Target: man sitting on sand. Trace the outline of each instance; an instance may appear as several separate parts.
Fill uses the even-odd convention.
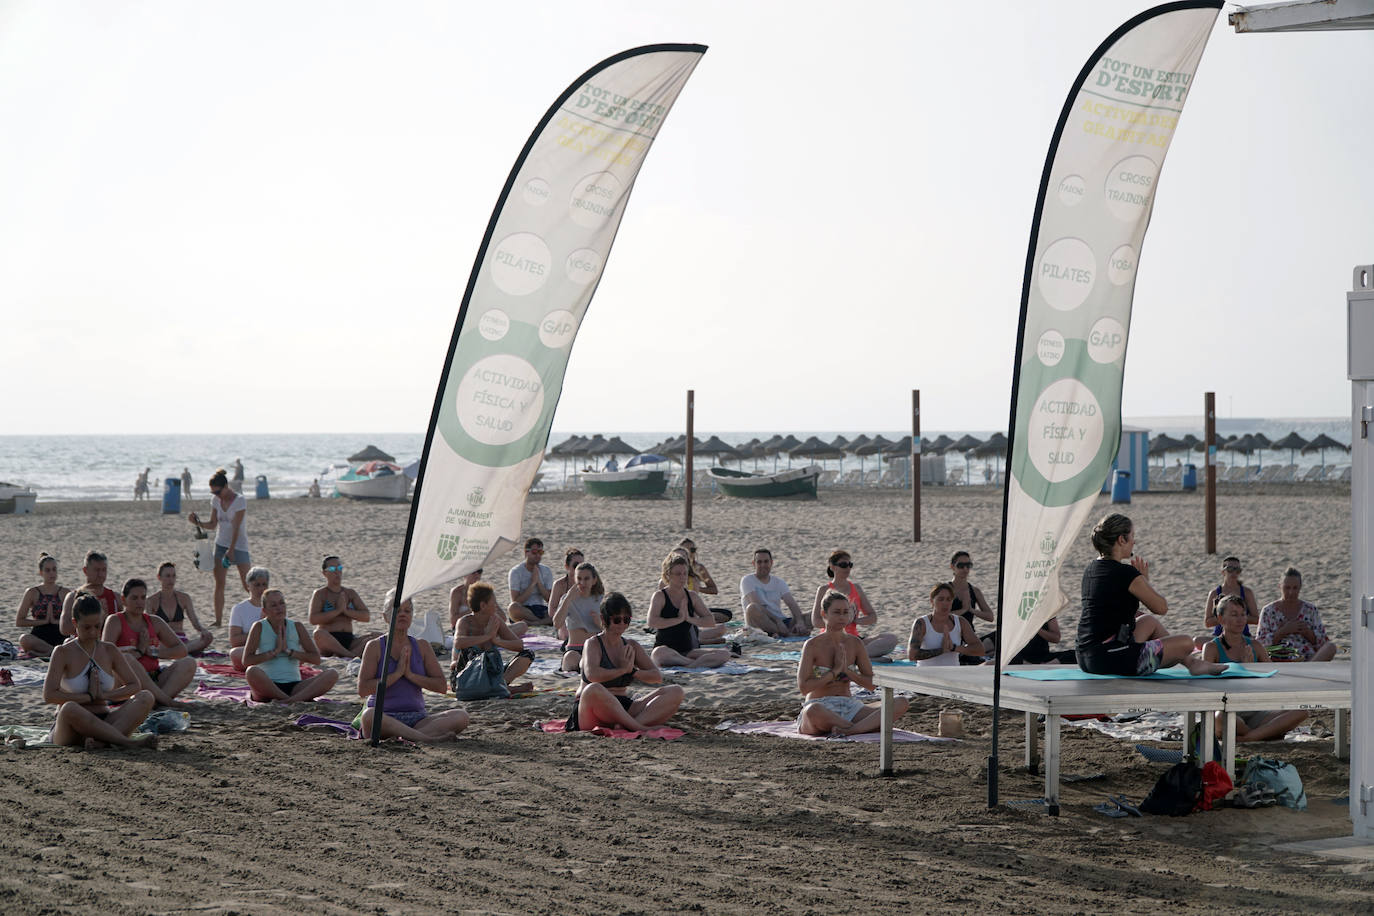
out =
[[[774,637],[801,636],[809,634],[811,627],[785,581],[771,574],[773,559],[770,549],[760,548],[755,551],[753,560],[755,572],[742,578],[740,585],[741,603],[746,624]],[[784,603],[791,612],[790,618],[781,610]]]
[[[83,567],[85,582],[83,586],[68,594],[64,601],[61,616],[60,629],[63,636],[76,636],[75,625],[72,618],[72,607],[78,593],[90,594],[101,602],[103,615],[107,617],[122,609],[122,602],[115,591],[104,587],[108,572],[107,558],[104,554],[96,551],[89,551],[86,556]]]
[[[456,677],[469,663],[493,649],[503,648],[516,653],[509,662],[504,664],[504,679],[511,693],[523,693],[533,688],[530,682],[515,683],[535,659],[533,653],[524,648],[522,640],[499,615],[499,608],[494,589],[488,584],[480,581],[468,587],[467,594],[468,613],[460,617],[454,624],[450,684],[455,694],[459,693]]]
[[[551,569],[540,562],[544,552],[544,544],[540,538],[531,537],[524,544],[524,561],[510,570],[508,580],[511,602],[507,609],[507,615],[511,623],[523,622],[536,626],[546,626],[552,623],[549,604],[554,578]]]
[[[316,627],[312,634],[322,656],[352,658],[361,657],[365,642],[379,634],[356,635],[353,630],[354,622],[364,623],[370,620],[370,612],[356,591],[342,586],[343,565],[341,559],[333,554],[322,560],[322,573],[326,580],[326,585],[315,590],[310,601],[309,623]]]
[[[247,668],[242,659],[250,628],[263,617],[263,599],[270,582],[270,571],[265,567],[253,566],[248,573],[249,598],[237,604],[231,609],[229,626],[230,652],[231,664],[238,670],[242,671]]]

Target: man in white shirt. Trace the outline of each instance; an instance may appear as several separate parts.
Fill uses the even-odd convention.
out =
[[[802,612],[785,581],[771,574],[773,555],[766,547],[755,551],[753,559],[755,572],[742,578],[740,585],[741,603],[746,624],[775,637],[804,636],[810,633],[810,622]],[[787,616],[782,609],[785,604],[792,616]]]
[[[554,580],[552,570],[540,562],[544,552],[543,540],[533,537],[525,542],[524,552],[525,560],[510,570],[508,580],[511,602],[507,609],[508,618],[513,623],[524,622],[532,626],[547,626],[553,624],[548,604]]]

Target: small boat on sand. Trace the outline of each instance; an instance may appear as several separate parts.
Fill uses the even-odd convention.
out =
[[[407,494],[410,481],[401,466],[387,461],[374,460],[366,462],[350,470],[335,481],[336,489],[341,495],[357,499],[403,500]]]
[[[660,497],[665,494],[668,482],[667,464],[650,464],[615,471],[583,472],[581,478],[586,496],[606,498],[637,498]]]
[[[769,474],[754,473],[716,466],[708,469],[708,474],[723,494],[738,498],[780,498],[817,499],[817,484],[822,468],[816,464]]]

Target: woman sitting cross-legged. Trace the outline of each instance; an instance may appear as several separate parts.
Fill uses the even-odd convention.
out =
[[[157,738],[150,734],[136,739],[130,736],[147,717],[155,702],[152,694],[142,688],[132,662],[112,643],[101,640],[103,608],[100,600],[89,594],[80,594],[75,600],[72,611],[77,636],[53,649],[43,689],[44,702],[60,705],[49,739],[52,743],[94,749],[112,745],[124,747],[155,747]]]
[[[662,580],[668,584],[653,593],[648,612],[648,626],[655,631],[655,644],[651,654],[653,661],[661,667],[717,668],[729,661],[731,652],[723,648],[702,648],[697,630],[703,627],[713,630],[717,627],[714,617],[698,594],[687,589],[690,561],[679,553],[670,553],[662,563]]]
[[[407,599],[396,609],[394,625],[395,642],[385,635],[368,641],[364,649],[358,677],[358,696],[369,698],[359,720],[364,736],[371,736],[378,687],[385,677],[386,690],[381,726],[382,737],[399,737],[422,743],[436,743],[453,740],[469,724],[469,716],[460,707],[429,715],[426,710],[422,690],[443,694],[447,693],[447,683],[440,665],[429,643],[410,636],[408,632],[413,616],[413,605]]]
[[[534,658],[533,653],[525,649],[521,638],[512,631],[512,626],[503,619],[493,587],[485,582],[478,582],[468,587],[467,600],[469,612],[457,620],[453,632],[453,656],[451,664],[451,685],[457,693],[456,675],[472,661],[492,649],[503,648],[517,653],[504,667],[504,681],[513,694],[532,690],[531,682],[512,683],[527,671]]]
[[[1226,594],[1216,602],[1215,613],[1222,629],[1221,634],[1211,639],[1204,648],[1203,657],[1207,662],[1266,663],[1271,660],[1264,645],[1243,634],[1249,617],[1247,604],[1241,596]],[[1308,716],[1303,710],[1257,711],[1237,713],[1236,740],[1242,742],[1276,740],[1303,722]],[[1224,713],[1217,713],[1218,727],[1223,725]]]
[[[826,593],[833,589],[846,596],[854,613],[854,619],[846,629],[849,634],[861,638],[871,658],[887,656],[898,644],[898,635],[891,633],[872,633],[868,635],[860,635],[859,627],[871,627],[877,623],[878,617],[862,587],[849,576],[854,563],[848,551],[842,549],[832,552],[828,559],[826,572],[830,580],[818,588],[812,610],[812,624],[816,629],[824,626],[821,604]]]
[[[825,629],[804,644],[797,674],[798,690],[806,697],[796,721],[798,732],[805,735],[842,736],[876,731],[882,726],[881,704],[866,704],[851,695],[850,684],[856,683],[868,690],[874,690],[870,657],[863,641],[845,631],[853,617],[853,610],[846,596],[833,590],[822,597],[820,606]],[[907,700],[896,697],[894,718],[900,717],[907,710]]]
[[[964,616],[953,613],[954,591],[952,583],[938,583],[930,592],[931,614],[917,617],[912,626],[906,657],[920,666],[960,665],[962,656],[983,657],[985,646],[977,637],[973,626]]]
[[[135,663],[141,686],[150,692],[159,706],[181,709],[190,709],[186,704],[176,701],[175,697],[189,686],[195,675],[196,663],[166,621],[160,617],[145,612],[147,593],[146,585],[142,579],[128,579],[123,586],[123,610],[107,617],[103,627],[103,639],[114,644]],[[171,659],[173,663],[163,667],[160,662]]]
[[[662,686],[635,699],[627,693],[628,686],[636,681],[647,684],[662,684],[662,674],[649,655],[637,642],[623,638],[634,616],[628,600],[619,592],[610,592],[602,602],[599,610],[604,629],[584,644],[581,665],[582,686],[579,691],[573,714],[566,723],[566,731],[589,731],[599,727],[616,727],[631,731],[643,731],[663,724],[676,712],[684,697],[684,690],[678,685]]]
[[[564,592],[555,608],[553,620],[556,629],[565,635],[566,643],[560,669],[564,671],[576,671],[580,669],[581,656],[585,642],[602,630],[599,610],[601,601],[605,594],[604,585],[595,567],[584,561],[579,561],[572,573],[572,586]]]
[[[246,678],[253,700],[261,701],[303,702],[313,700],[331,690],[338,681],[338,670],[325,670],[310,678],[301,678],[301,663],[320,664],[321,657],[310,633],[302,622],[288,620],[283,592],[270,588],[262,596],[264,617],[251,625],[242,657],[246,667]]]

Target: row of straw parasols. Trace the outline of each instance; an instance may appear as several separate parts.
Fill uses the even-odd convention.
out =
[[[1304,454],[1319,453],[1324,467],[1326,450],[1335,449],[1349,453],[1350,447],[1323,433],[1309,441],[1294,431],[1274,442],[1261,433],[1253,433],[1217,438],[1218,451],[1229,451],[1234,454],[1245,454],[1247,466],[1251,455],[1256,455],[1258,462],[1262,461],[1262,451],[1289,451],[1289,463],[1293,465],[1296,454],[1300,452]],[[1172,452],[1203,452],[1206,444],[1191,433],[1179,440],[1166,434],[1161,434],[1150,441],[1148,455],[1162,458]]]
[[[733,446],[714,435],[703,441],[694,437],[693,454],[719,462],[772,458],[803,459],[813,461],[842,460],[847,456],[858,456],[862,460],[874,455],[884,460],[910,455],[912,439],[908,434],[893,442],[880,434],[872,437],[862,434],[851,440],[841,435],[827,443],[814,435],[802,441],[793,435],[778,434],[764,441],[757,438]],[[615,456],[634,456],[642,453],[617,437],[606,438],[599,434],[591,437],[573,436],[553,446],[546,455],[550,459],[594,461]],[[956,453],[979,458],[1002,458],[1007,454],[1007,438],[1001,433],[995,433],[985,441],[968,434],[956,440],[944,435],[923,444],[923,454],[943,454]],[[687,438],[683,435],[665,440],[649,447],[643,453],[679,460],[685,455]]]

